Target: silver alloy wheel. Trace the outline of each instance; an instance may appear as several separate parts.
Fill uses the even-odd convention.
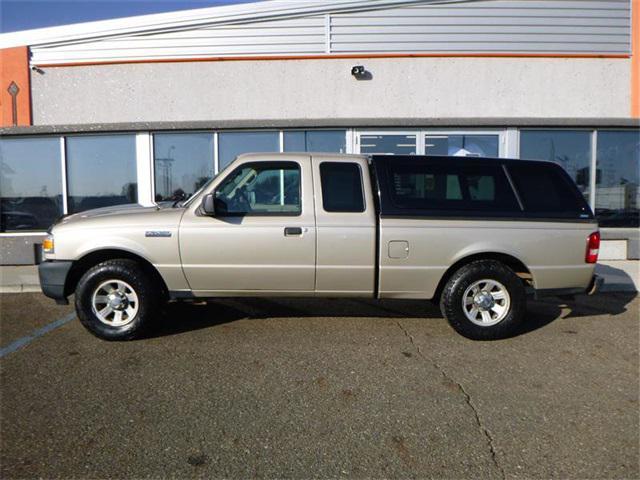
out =
[[[480,326],[486,327],[495,325],[503,320],[508,314],[510,307],[510,297],[508,291],[505,286],[498,282],[490,279],[484,279],[475,282],[466,289],[462,298],[462,304],[463,310],[467,318],[473,323]]]
[[[112,327],[120,327],[128,324],[133,321],[137,314],[139,307],[139,303],[137,295],[134,289],[127,283],[121,280],[112,279],[101,283],[94,291],[92,298],[92,308],[94,313],[101,322]]]

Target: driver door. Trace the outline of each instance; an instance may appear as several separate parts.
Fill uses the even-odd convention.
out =
[[[260,292],[306,293],[313,294],[315,286],[316,229],[314,216],[310,156],[288,156],[285,162],[270,160],[265,156],[253,156],[233,168],[215,187],[215,216],[204,216],[197,206],[184,215],[180,229],[180,247],[184,273],[192,289],[199,295],[242,295]]]

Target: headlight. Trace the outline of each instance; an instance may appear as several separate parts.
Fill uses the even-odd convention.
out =
[[[54,243],[54,239],[53,235],[48,235],[44,240],[42,245],[44,254],[45,253],[53,253],[55,252]]]

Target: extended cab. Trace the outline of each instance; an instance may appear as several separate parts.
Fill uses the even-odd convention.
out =
[[[593,293],[600,282],[593,274],[599,246],[598,226],[587,203],[568,175],[558,165],[548,162],[481,158],[273,153],[242,155],[186,202],[152,207],[116,207],[89,211],[65,217],[55,224],[43,245],[44,260],[38,268],[44,294],[63,303],[75,292],[75,307],[82,323],[94,334],[104,339],[127,339],[135,337],[152,324],[159,305],[167,300],[241,296],[294,296],[432,299],[440,302],[442,313],[460,334],[477,339],[499,338],[513,333],[525,316],[527,295]]]

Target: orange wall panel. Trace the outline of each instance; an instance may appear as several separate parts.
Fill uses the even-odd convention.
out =
[[[640,0],[632,0],[632,35],[631,88],[631,116],[635,118],[640,118]]]
[[[31,125],[31,95],[30,86],[29,55],[28,46],[3,49],[0,49],[0,127],[17,126],[27,126]],[[12,95],[7,91],[13,82],[19,90],[15,98],[15,107],[14,107]]]

